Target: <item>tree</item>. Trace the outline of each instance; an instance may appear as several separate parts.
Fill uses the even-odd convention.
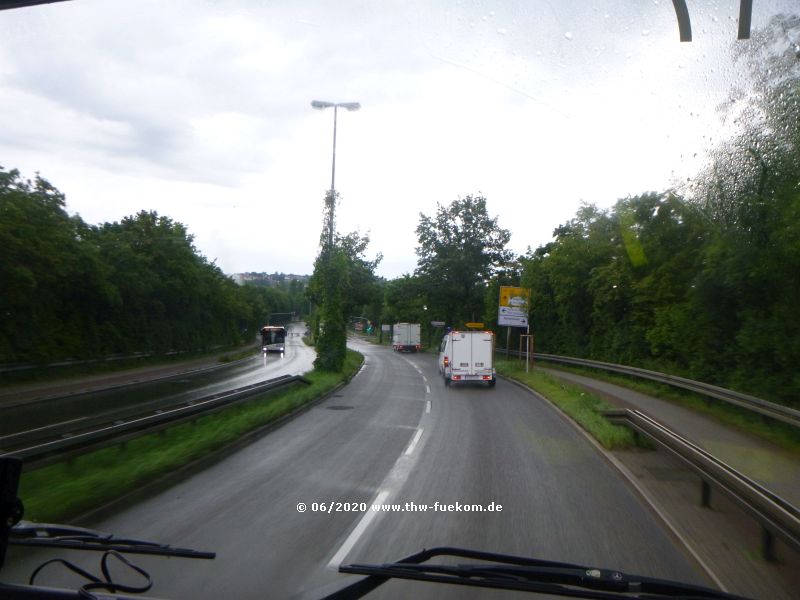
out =
[[[133,352],[194,351],[216,345],[238,343],[253,327],[254,311],[249,298],[234,282],[198,253],[185,225],[146,210],[117,222],[95,226],[87,225],[77,216],[67,215],[65,196],[38,175],[33,182],[22,179],[17,171],[0,171],[0,244],[4,253],[0,268],[0,315],[0,362],[43,362],[68,358],[86,358]]]
[[[416,230],[418,241],[416,252],[419,258],[415,273],[423,283],[427,304],[434,314],[442,315],[447,323],[455,325],[481,318],[484,313],[485,286],[494,273],[512,260],[512,253],[504,248],[510,239],[510,231],[499,227],[497,217],[489,218],[484,196],[469,196],[456,200],[447,207],[437,204],[437,213],[433,218],[420,213],[420,222]]]
[[[79,217],[70,217],[65,210],[65,196],[38,174],[34,181],[22,179],[17,170],[5,171],[0,166],[0,246],[4,255],[0,265],[0,315],[0,361],[45,361],[57,354],[64,356],[82,356],[86,354],[84,332],[90,325],[95,306],[104,297],[113,296],[114,292],[105,284],[103,268],[95,251],[84,241],[90,230]]]

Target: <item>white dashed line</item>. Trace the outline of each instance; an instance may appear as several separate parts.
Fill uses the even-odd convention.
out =
[[[423,429],[419,428],[413,438],[408,447],[404,453],[404,455],[408,455],[412,454],[423,433]]]
[[[329,569],[337,570],[344,559],[366,530],[370,523],[378,513],[369,509],[363,516],[354,529],[327,565]],[[378,505],[384,503],[389,494],[389,491],[381,491],[377,496],[372,504]]]

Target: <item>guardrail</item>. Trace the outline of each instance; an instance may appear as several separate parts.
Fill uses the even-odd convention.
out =
[[[77,433],[59,432],[56,439],[41,440],[42,432],[37,430],[0,437],[0,443],[11,448],[0,450],[0,457],[14,456],[23,459],[26,470],[69,458],[103,446],[123,443],[142,434],[156,431],[218,411],[255,396],[271,392],[296,383],[311,384],[305,377],[284,375],[273,379],[200,399],[191,403],[169,408],[164,408],[144,414],[129,416],[123,420],[108,416],[111,421]]]
[[[628,425],[670,451],[696,472],[701,478],[701,502],[703,506],[710,507],[712,485],[730,498],[762,526],[762,554],[766,560],[775,561],[774,540],[776,535],[796,551],[800,551],[800,510],[796,507],[734,469],[709,453],[638,410],[624,409],[607,411],[603,414],[613,422]]]
[[[800,411],[789,407],[764,400],[751,395],[726,389],[721,387],[676,376],[640,368],[586,359],[539,353],[534,353],[533,357],[538,360],[557,362],[616,372],[623,374],[647,379],[691,391],[736,405],[800,428]],[[510,354],[520,357],[520,352],[511,350]],[[505,348],[496,351],[506,353]]]

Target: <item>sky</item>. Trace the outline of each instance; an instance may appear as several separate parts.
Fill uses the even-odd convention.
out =
[[[416,229],[421,217],[468,195],[484,195],[490,215],[513,234],[508,248],[519,254],[549,242],[555,228],[571,219],[584,201],[607,209],[622,197],[683,186],[695,176],[719,142],[737,133],[720,107],[736,88],[747,88],[748,78],[730,56],[736,40],[738,0],[688,2],[694,40],[681,44],[671,0],[338,1],[274,0],[73,0],[0,12],[0,166],[33,177],[37,172],[66,194],[68,211],[93,224],[116,221],[145,209],[186,224],[199,251],[228,274],[253,271],[310,274],[319,248],[324,195],[331,182],[333,110],[313,110],[310,101],[360,102],[360,111],[338,110],[335,185],[341,199],[336,211],[336,230],[370,235],[368,258],[383,254],[377,273],[391,280],[416,268]],[[756,1],[752,22],[757,29],[777,12],[796,9],[793,0]]]

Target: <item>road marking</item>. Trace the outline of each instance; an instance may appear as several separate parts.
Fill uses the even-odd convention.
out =
[[[420,439],[423,432],[423,428],[418,428],[417,431],[409,445],[407,449],[405,450],[404,455],[411,455]]]
[[[371,511],[372,505],[384,505],[388,498],[396,494],[406,481],[418,457],[411,456],[422,438],[423,428],[417,427],[416,432],[405,451],[398,458],[395,464],[388,473],[379,487],[379,492],[352,531],[327,564],[327,569],[336,571],[350,552],[358,542],[380,511]],[[426,402],[426,412],[430,412],[430,401]]]
[[[352,549],[372,521],[379,512],[370,510],[372,505],[383,504],[390,493],[385,490],[380,491],[372,503],[368,505],[368,509],[356,526],[336,553],[332,558],[327,565],[328,569],[337,570],[347,555]]]
[[[428,413],[432,412],[431,411],[431,401],[429,400],[427,400],[426,404],[426,408],[425,412]]]
[[[426,394],[430,394],[431,393],[431,389],[429,385],[426,385]]]

